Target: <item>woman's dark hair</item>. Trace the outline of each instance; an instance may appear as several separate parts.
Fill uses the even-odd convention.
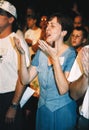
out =
[[[76,27],[72,30],[76,30],[84,32],[83,33],[83,37],[87,39],[88,37],[88,33],[86,29],[82,26],[78,26],[80,27]]]
[[[73,27],[73,22],[72,18],[64,13],[56,13],[52,14],[49,18],[48,21],[52,20],[54,17],[57,17],[57,21],[58,21],[60,25],[61,23],[62,29],[63,30],[67,31],[67,33],[65,37],[64,36],[64,41],[66,41],[69,37],[72,31]]]

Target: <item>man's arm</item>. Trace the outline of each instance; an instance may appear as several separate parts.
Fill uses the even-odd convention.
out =
[[[88,80],[88,79],[85,75],[84,73],[79,79],[71,83],[70,84],[70,95],[73,99],[77,100],[84,95],[87,89],[88,84],[87,86]]]
[[[6,122],[9,123],[13,122],[15,118],[16,114],[17,111],[19,106],[19,102],[21,98],[23,93],[26,86],[25,86],[21,83],[20,78],[18,78],[15,91],[14,96],[11,103],[9,108],[6,114]]]
[[[87,48],[86,46],[84,47],[79,51],[78,56],[80,59],[81,64],[83,69],[83,75],[78,79],[70,84],[70,94],[72,98],[76,100],[84,95],[86,91],[89,84],[89,45]]]

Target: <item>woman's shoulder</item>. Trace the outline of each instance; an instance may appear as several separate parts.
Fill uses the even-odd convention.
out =
[[[71,46],[66,46],[66,50],[64,54],[67,55],[68,53],[68,55],[72,54],[76,55],[76,50]]]
[[[75,48],[74,48],[71,46],[69,46],[68,51],[68,53],[74,53],[76,55],[77,54]]]

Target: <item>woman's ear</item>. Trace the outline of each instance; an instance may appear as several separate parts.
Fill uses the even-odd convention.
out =
[[[83,43],[86,43],[87,39],[85,37],[83,40]]]
[[[63,37],[66,36],[67,32],[68,31],[64,30],[63,29],[62,34]]]

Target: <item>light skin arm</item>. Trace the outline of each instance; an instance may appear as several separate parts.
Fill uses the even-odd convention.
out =
[[[69,74],[69,72],[67,72],[63,73],[61,66],[59,62],[58,57],[56,60],[56,57],[54,61],[53,59],[53,65],[55,77],[58,88],[59,91],[61,95],[66,93],[67,91],[68,93],[69,88],[69,84],[67,80],[67,78]]]
[[[80,52],[82,56],[81,57],[83,67],[86,77],[88,77],[89,79],[89,46],[87,47],[82,48],[81,52]]]
[[[16,38],[14,38],[16,46],[21,55],[20,54],[21,58],[20,57],[21,62],[20,73],[17,75],[20,75],[17,81],[16,88],[14,96],[12,100],[12,103],[19,104],[19,102],[21,98],[25,88],[28,83],[34,79],[37,74],[36,68],[31,66],[32,67],[27,68],[26,66],[25,53],[23,49],[20,44],[20,41]],[[14,122],[15,117],[17,110],[18,109],[14,109],[11,107],[10,106],[6,114],[6,119],[4,120],[8,123]]]
[[[31,64],[27,69],[26,63],[25,52],[20,43],[19,39],[18,39],[14,37],[14,39],[16,47],[20,54],[20,73],[21,81],[23,85],[29,84],[37,75],[36,67],[35,66],[31,66]]]
[[[19,102],[21,98],[25,88],[25,89],[26,85],[24,85],[21,82],[19,77],[17,81],[16,90],[15,90],[15,93],[13,98],[12,103],[19,104]],[[6,114],[6,118],[5,120],[8,123],[14,122],[14,120],[16,115],[17,109],[13,109],[12,107],[9,107],[9,108]],[[34,71],[33,73],[30,74],[34,76],[31,76],[31,79],[33,79],[35,76],[36,73],[35,73],[36,71],[34,71],[35,69],[34,67],[31,67],[31,70]],[[24,77],[26,78],[25,74],[24,76],[22,76],[22,79],[24,79]],[[23,70],[24,71],[23,74],[24,74],[25,71],[24,71],[24,69]],[[27,79],[26,80],[27,80]]]
[[[23,92],[25,88],[26,87],[22,85],[19,78],[18,78],[16,86],[16,88],[14,96],[12,100],[12,103],[18,104],[22,95]],[[11,107],[10,106],[6,114],[6,119],[4,120],[8,123],[14,122],[15,117],[16,115],[17,109],[14,109]]]
[[[83,96],[87,89],[88,84],[87,86],[88,80],[88,78],[83,74],[79,79],[75,81],[70,84],[70,95],[72,98],[76,100]]]
[[[31,46],[32,46],[32,40],[30,39],[25,39],[28,45]]]
[[[38,42],[33,45],[32,46],[32,50],[35,52],[37,52],[38,48],[38,44],[40,44]]]
[[[82,64],[84,72],[82,76],[77,80],[71,83],[70,85],[70,89],[71,93],[70,93],[73,98],[74,96],[75,101],[76,100],[80,97],[83,96],[86,91],[89,84],[89,48],[84,48],[80,50],[78,54],[79,58],[80,56],[80,61]]]
[[[12,102],[13,103],[14,103],[18,104],[21,98],[26,86],[26,84],[23,85],[20,79],[20,75],[17,81],[15,92]],[[34,75],[32,76],[31,77],[32,80],[35,76],[35,71],[33,70],[36,68],[32,67],[31,66],[31,70],[34,71],[34,73],[30,75]]]
[[[62,95],[66,93],[67,91],[68,93],[69,87],[69,82],[68,84],[67,78],[69,74],[69,72],[63,73],[59,60],[59,56],[57,54],[57,48],[55,47],[53,48],[50,46],[45,42],[40,40],[39,42],[39,46],[41,50],[45,52],[48,56],[49,57],[50,57],[52,64],[53,64],[54,74],[57,86],[60,94]]]

